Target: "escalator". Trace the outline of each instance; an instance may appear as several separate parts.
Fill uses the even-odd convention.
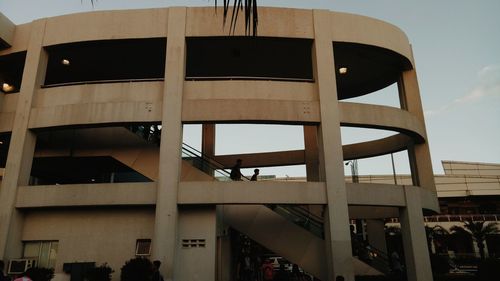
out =
[[[324,233],[323,218],[310,212],[305,205],[284,205],[268,204],[266,205],[227,205],[223,207],[224,218],[225,222],[237,230],[247,235],[251,238],[272,251],[284,257],[320,279],[325,280],[324,256]],[[368,244],[355,242],[353,246],[353,252],[358,253],[357,259],[354,259],[355,271],[363,275],[377,275],[390,273],[389,259],[384,252],[376,249]],[[187,161],[197,168],[215,177],[221,181],[230,181],[230,172],[224,169],[224,165],[214,160],[187,144],[183,144],[182,149],[183,160]]]

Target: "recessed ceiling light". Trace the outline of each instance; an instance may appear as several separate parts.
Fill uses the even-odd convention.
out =
[[[0,141],[0,145],[4,144],[3,143],[3,141]]]
[[[10,84],[4,82],[2,85],[2,91],[7,93],[8,92],[12,92],[14,90],[14,86]]]
[[[66,66],[69,66],[70,65],[70,61],[67,59],[62,59],[61,63]]]
[[[347,67],[342,67],[340,68],[339,69],[339,73],[342,74],[346,74],[347,72]]]

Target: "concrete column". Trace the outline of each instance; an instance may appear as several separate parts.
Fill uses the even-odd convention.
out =
[[[406,202],[406,208],[400,208],[400,217],[401,229],[405,258],[406,270],[407,268],[408,281],[429,281],[433,280],[425,230],[419,189],[415,187],[407,186],[403,186],[404,190]]]
[[[332,26],[330,13],[326,11],[314,10],[313,17],[315,41],[313,49],[314,53],[315,72],[320,103],[321,119],[318,136],[319,142],[320,160],[322,160],[320,167],[322,174],[320,178],[324,179],[326,183],[327,206],[325,214],[326,219],[325,230],[325,240],[327,247],[327,264],[329,280],[334,280],[338,276],[342,276],[349,281],[354,281],[354,275],[349,226],[349,221],[346,188],[344,177],[343,158],[336,84],[336,77],[332,43]]]
[[[385,227],[384,229],[385,224],[383,220],[378,219],[368,219],[366,221],[368,237],[368,243],[375,248],[385,253],[387,253],[387,249],[385,235]]]
[[[202,148],[201,150],[203,154],[211,158],[213,158],[215,155],[216,132],[216,124],[211,123],[207,123],[202,125]]]
[[[216,124],[211,123],[207,123],[202,125],[202,139],[201,152],[209,158],[212,159],[216,158],[215,157],[215,153],[216,131]],[[204,171],[209,174],[213,176],[214,176],[214,170],[209,167],[203,167]]]
[[[0,258],[6,259],[17,258],[21,257],[22,253],[21,231],[23,222],[21,213],[15,209],[16,198],[18,186],[28,185],[36,141],[36,135],[28,129],[28,123],[30,115],[33,98],[35,93],[40,87],[45,77],[45,72],[47,64],[47,55],[42,46],[45,27],[45,20],[39,20],[34,22],[30,36],[22,82],[17,105],[7,160],[0,192],[0,222]]]
[[[305,153],[305,158],[307,181],[315,182],[319,181],[319,164],[317,130],[317,125],[304,125],[303,128],[304,137]]]
[[[434,177],[427,136],[424,136],[426,139],[424,143],[419,143],[409,147],[408,150],[414,185],[420,186],[429,190],[435,191],[435,186]],[[408,71],[403,72],[400,84],[399,91],[404,93],[400,95],[403,100],[401,103],[407,110],[418,118],[425,126],[424,117],[417,78],[416,71],[417,70],[413,69]]]
[[[176,255],[178,211],[177,206],[177,198],[181,168],[182,126],[181,119],[182,101],[185,67],[185,38],[186,8],[169,8],[166,60],[166,67],[163,97],[161,141],[159,161],[159,176],[157,186],[157,194],[154,235],[153,242],[153,258],[162,260],[162,273],[166,280],[174,280],[174,263]]]
[[[216,276],[216,248],[217,244],[216,229],[216,221],[215,206],[184,206],[179,213],[178,233],[179,233],[178,253],[176,254],[175,277],[175,281],[214,281]]]

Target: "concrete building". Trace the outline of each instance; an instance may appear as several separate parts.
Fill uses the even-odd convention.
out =
[[[441,241],[436,240],[432,244],[433,252],[439,254],[449,254],[452,258],[469,257],[479,258],[479,249],[477,243],[469,236],[462,236],[451,231],[452,226],[463,226],[463,222],[469,220],[475,222],[500,223],[500,164],[456,161],[442,161],[444,174],[435,176],[436,186],[441,213],[424,216],[425,225],[431,228],[438,226],[448,231]],[[500,257],[500,233],[485,236],[485,251],[486,257]],[[378,176],[360,176],[358,181],[366,183],[388,183],[394,180],[393,175],[380,175]],[[396,180],[398,184],[408,184],[411,180],[409,175],[397,175]],[[387,221],[389,226],[397,224],[397,217]]]
[[[22,258],[36,258],[39,265],[55,267],[56,280],[69,280],[68,268],[85,262],[107,263],[115,269],[114,280],[119,278],[119,267],[138,254],[163,261],[162,272],[166,280],[231,280],[234,257],[227,232],[228,227],[245,234],[263,246],[295,263],[321,280],[335,280],[338,275],[350,281],[371,269],[352,256],[349,218],[370,220],[368,231],[376,243],[384,243],[384,219],[396,217],[401,221],[408,280],[432,281],[422,210],[439,211],[412,49],[406,35],[395,26],[372,18],[322,10],[260,8],[258,37],[231,36],[214,8],[176,8],[82,13],[43,19],[17,26],[0,16],[0,83],[0,120],[2,172],[0,195],[0,257],[7,261]],[[215,125],[225,123],[290,124],[303,126],[304,148],[300,150],[227,155],[215,155],[216,136]],[[388,154],[407,150],[411,169],[411,182],[406,185],[363,183],[345,183],[343,161]],[[243,160],[243,168],[306,164],[307,182],[279,182],[215,181],[214,174],[232,166],[238,158]],[[325,223],[319,237],[262,204],[283,205],[290,209],[304,205],[318,211]],[[341,142],[341,126],[391,130],[395,135],[383,139],[346,145]],[[397,85],[400,108],[347,102],[349,98],[370,94],[389,85]],[[187,124],[202,124],[202,154],[182,144],[183,128]],[[236,25],[235,34],[244,34],[243,20]]]

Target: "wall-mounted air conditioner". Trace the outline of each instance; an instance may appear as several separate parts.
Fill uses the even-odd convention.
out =
[[[9,261],[8,272],[8,274],[20,274],[24,272],[28,269],[36,266],[36,260],[32,259],[13,259]]]

